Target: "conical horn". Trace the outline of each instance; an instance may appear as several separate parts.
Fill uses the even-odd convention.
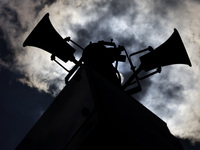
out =
[[[191,66],[191,63],[185,48],[180,36],[177,30],[175,28],[174,31],[167,41],[166,41],[161,45],[154,50],[140,57],[141,64],[140,67],[143,70],[148,71],[159,67],[176,64],[185,64]]]
[[[75,49],[68,44],[58,33],[54,28],[51,23],[49,19],[49,13],[47,13],[36,26],[27,38],[23,44],[23,46],[32,46],[40,48],[50,53],[54,56],[56,56],[65,62],[69,61],[67,60],[72,60],[73,62],[74,58],[73,54],[75,51]]]

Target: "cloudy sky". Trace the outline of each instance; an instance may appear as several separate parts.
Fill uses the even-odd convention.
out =
[[[112,38],[116,44],[125,46],[129,54],[151,46],[155,48],[167,40],[173,32],[175,27],[179,31],[191,61],[192,67],[185,65],[175,65],[163,68],[161,74],[158,74],[142,82],[143,90],[142,92],[133,96],[167,123],[170,130],[174,135],[184,140],[186,149],[198,149],[200,146],[200,79],[200,69],[199,65],[200,61],[200,0],[194,0],[122,0],[42,0],[38,1],[32,0],[1,0],[0,5],[0,108],[0,132],[1,138],[0,149],[8,150],[15,148],[59,92],[64,86],[64,79],[67,73],[59,66],[50,60],[50,54],[38,48],[28,47],[24,48],[22,45],[26,38],[38,22],[46,13],[50,13],[50,19],[53,25],[63,38],[69,36],[83,47],[87,46],[90,41],[95,42],[102,40],[108,41]],[[130,72],[130,66],[126,63],[119,65],[119,70],[124,76]],[[81,51],[77,48],[76,57],[78,60],[81,55]],[[132,62],[137,66],[140,60],[136,57]],[[69,69],[73,66],[68,62],[65,66]],[[194,144],[188,145],[190,143]]]

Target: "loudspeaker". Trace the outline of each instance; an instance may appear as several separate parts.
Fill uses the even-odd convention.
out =
[[[177,30],[175,28],[174,31],[172,35],[170,36],[168,40],[167,40],[161,45],[154,50],[140,57],[141,64],[140,67],[141,70],[149,71],[150,70],[164,66],[176,64],[185,64],[191,66],[192,66],[189,58],[183,43],[181,38]]]
[[[74,57],[73,54],[75,51],[75,49],[68,44],[58,33],[54,28],[51,23],[49,19],[49,13],[47,13],[36,26],[24,42],[23,44],[24,48],[26,46],[32,46],[40,48],[52,54],[52,56],[56,56],[62,60],[62,61],[66,62],[69,60],[70,60],[74,61]]]

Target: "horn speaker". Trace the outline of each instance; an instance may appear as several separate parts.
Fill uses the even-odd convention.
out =
[[[47,13],[36,26],[24,42],[23,44],[24,48],[26,46],[32,46],[40,48],[52,54],[52,56],[56,56],[62,60],[62,61],[67,62],[68,60],[72,60],[73,62],[74,58],[73,54],[75,51],[75,49],[68,44],[58,33],[54,28],[51,23],[49,19],[49,13]]]
[[[154,50],[140,57],[141,64],[140,66],[142,70],[148,71],[159,67],[176,64],[185,64],[191,66],[191,63],[185,48],[181,38],[177,30],[175,28],[174,31],[167,41],[166,41],[161,45]]]

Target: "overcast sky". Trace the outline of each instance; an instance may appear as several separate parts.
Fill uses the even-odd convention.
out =
[[[22,47],[23,42],[42,17],[47,13],[50,13],[50,19],[53,25],[63,38],[69,36],[75,41],[83,47],[87,46],[90,41],[95,42],[102,40],[108,41],[112,38],[116,44],[125,46],[129,54],[131,53],[151,46],[155,48],[167,40],[171,35],[175,28],[179,31],[191,61],[192,67],[184,65],[175,65],[163,68],[161,73],[142,82],[143,90],[140,94],[134,95],[137,99],[167,123],[170,130],[174,135],[182,139],[186,139],[197,144],[196,149],[200,140],[200,77],[200,69],[199,65],[200,61],[200,1],[198,0],[107,0],[42,0],[38,1],[16,0],[1,0],[0,5],[0,108],[0,120],[1,118],[0,130],[1,138],[0,149],[13,149],[18,144],[41,115],[59,92],[64,86],[64,79],[67,73],[54,62],[50,61],[50,54],[40,49],[31,47]],[[130,72],[130,66],[126,63],[119,65],[119,71],[124,75]],[[76,58],[79,59],[81,55],[81,51],[77,49]],[[134,65],[139,65],[139,58],[133,60]],[[65,66],[70,69],[73,65],[68,62]],[[189,149],[195,149],[194,147]]]

